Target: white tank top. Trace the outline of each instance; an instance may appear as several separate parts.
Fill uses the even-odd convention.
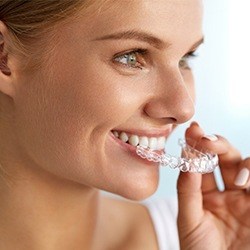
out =
[[[156,233],[158,241],[159,250],[180,250],[179,243],[177,227],[177,198],[172,198],[170,199],[157,199],[147,200],[141,203],[146,206],[151,216]]]

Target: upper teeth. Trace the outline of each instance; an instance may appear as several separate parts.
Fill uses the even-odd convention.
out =
[[[134,146],[140,145],[141,146],[145,148],[149,148],[153,150],[161,150],[165,148],[166,138],[162,136],[163,137],[150,137],[150,138],[145,136],[129,135],[128,134],[124,132],[112,131],[115,136],[124,142],[126,142]]]

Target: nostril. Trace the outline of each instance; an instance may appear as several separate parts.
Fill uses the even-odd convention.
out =
[[[177,124],[179,123],[176,118],[169,116],[171,117],[166,116],[158,115],[160,114],[156,115],[154,114],[153,116],[152,114],[147,112],[147,110],[143,110],[143,116],[144,114],[147,118],[152,119],[153,117],[153,120],[158,121],[159,124]]]
[[[188,115],[187,112],[189,113],[188,110],[184,109],[186,110],[176,109],[172,107],[175,106],[171,104],[169,105],[163,105],[159,102],[154,102],[156,103],[151,103],[146,106],[145,107],[143,110],[143,114],[147,116],[148,117],[160,120],[165,120],[172,123],[182,123],[182,120]]]
[[[169,123],[174,124],[178,123],[176,118],[172,117],[162,117],[164,118],[160,118],[165,120]]]

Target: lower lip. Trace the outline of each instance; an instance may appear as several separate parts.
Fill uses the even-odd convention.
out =
[[[114,135],[111,131],[110,134],[110,135],[113,140],[126,151],[130,153],[130,155],[131,155],[137,159],[138,160],[142,162],[147,165],[154,166],[159,166],[159,163],[153,162],[154,161],[149,161],[146,159],[144,159],[137,155],[136,151],[136,147],[122,141],[116,137]]]

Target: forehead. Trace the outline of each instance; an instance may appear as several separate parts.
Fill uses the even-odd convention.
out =
[[[91,35],[101,36],[111,32],[117,32],[123,30],[139,30],[160,36],[164,39],[168,39],[179,40],[184,38],[186,39],[190,38],[193,41],[202,36],[202,2],[199,0],[107,0],[103,0],[102,4],[92,5],[93,11],[91,15],[86,15],[82,14],[83,19],[86,19],[82,23],[88,27]]]

